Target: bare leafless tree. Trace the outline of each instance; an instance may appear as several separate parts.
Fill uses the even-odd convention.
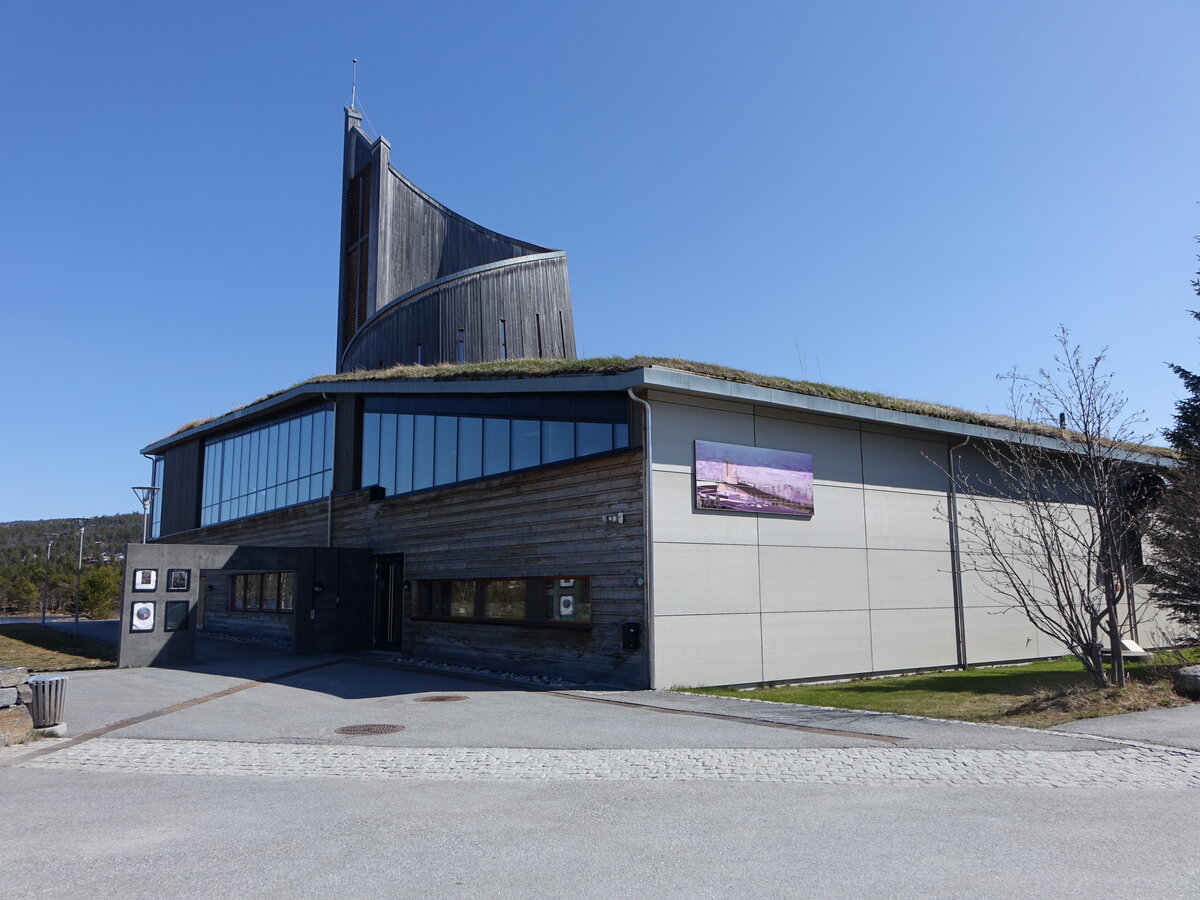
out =
[[[1014,372],[1002,377],[1010,381],[1010,409],[1016,436],[1012,439],[975,442],[983,461],[982,471],[954,471],[957,521],[964,571],[973,569],[1001,603],[1022,611],[1036,629],[1064,645],[1077,657],[1097,686],[1123,685],[1122,608],[1130,598],[1132,567],[1136,561],[1155,457],[1146,451],[1141,414],[1128,412],[1126,398],[1113,387],[1111,374],[1105,370],[1105,353],[1087,357],[1063,327],[1056,337],[1060,348],[1053,367],[1029,376]],[[1102,661],[1102,637],[1107,639],[1112,660],[1110,672]]]

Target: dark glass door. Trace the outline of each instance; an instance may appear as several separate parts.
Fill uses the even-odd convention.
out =
[[[374,645],[376,649],[398,649],[401,644],[401,632],[403,616],[403,556],[397,555],[376,556],[376,587]]]

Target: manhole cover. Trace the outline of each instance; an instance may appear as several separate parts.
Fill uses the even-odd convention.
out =
[[[403,726],[395,724],[377,723],[375,724],[363,724],[343,726],[336,729],[336,733],[347,735],[385,735],[399,732],[404,730]]]
[[[414,698],[418,702],[443,702],[467,700],[468,697],[461,695],[431,695]]]

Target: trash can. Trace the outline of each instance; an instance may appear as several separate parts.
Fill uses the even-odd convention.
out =
[[[64,718],[66,675],[42,674],[29,677],[28,682],[31,689],[30,711],[34,728],[45,728],[61,724]]]

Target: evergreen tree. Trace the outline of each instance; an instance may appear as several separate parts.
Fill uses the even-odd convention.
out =
[[[1167,473],[1169,488],[1159,506],[1151,536],[1154,555],[1152,599],[1169,613],[1171,618],[1195,634],[1200,633],[1200,376],[1179,365],[1171,364],[1171,368],[1183,382],[1188,394],[1176,403],[1175,425],[1163,433],[1180,456],[1179,465]],[[1200,296],[1200,277],[1192,282],[1193,290]],[[1190,311],[1193,318],[1200,320],[1200,312]]]

